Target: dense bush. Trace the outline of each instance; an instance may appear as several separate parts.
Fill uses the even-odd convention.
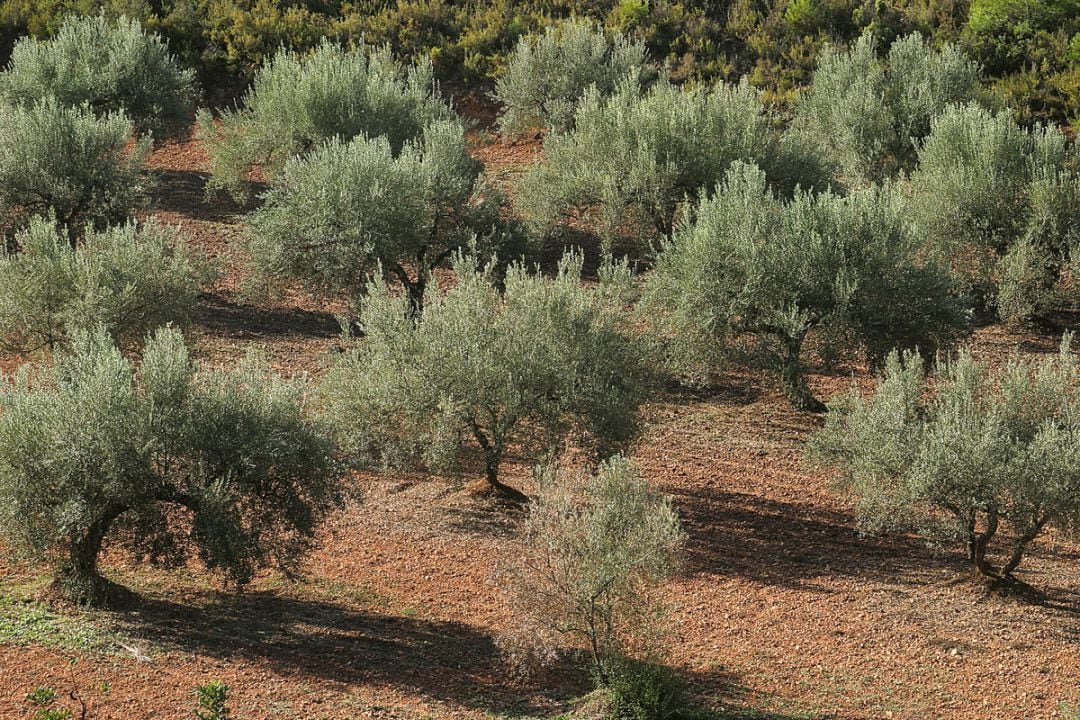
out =
[[[191,315],[205,273],[202,265],[179,238],[176,230],[151,223],[138,228],[134,223],[86,234],[76,248],[50,220],[34,219],[29,228],[15,237],[18,252],[0,251],[0,350],[25,353],[44,348],[54,349],[68,343],[78,330],[102,325],[114,339],[124,343],[141,340],[149,330],[168,323],[185,323]]]
[[[850,184],[878,181],[912,169],[916,159],[916,143],[930,132],[931,119],[952,103],[970,100],[979,93],[978,66],[952,45],[934,51],[918,33],[893,42],[885,58],[879,58],[877,43],[871,34],[862,36],[849,51],[835,52],[822,58],[811,85],[797,100],[795,128],[819,148],[822,154],[835,160],[844,179]]]
[[[963,543],[974,569],[985,575],[1007,578],[1016,570],[1029,544],[1050,524],[1073,531],[1080,521],[1080,435],[1077,365],[1066,337],[1060,355],[1029,362],[1015,357],[996,374],[964,353],[953,361],[938,361],[934,383],[927,380],[922,359],[915,354],[891,355],[876,393],[867,398],[854,391],[830,414],[825,427],[812,441],[813,456],[840,469],[843,483],[857,497],[862,518],[870,528],[915,527]]]
[[[195,100],[192,70],[181,68],[159,36],[145,33],[138,21],[126,19],[111,21],[103,16],[73,17],[67,19],[54,38],[42,42],[27,36],[16,43],[9,66],[0,76],[0,98],[13,103],[31,103],[52,95],[61,104],[76,106],[86,104],[98,114],[122,112],[135,123],[139,130],[161,136],[186,130]]]
[[[602,464],[594,475],[585,476],[549,468],[538,473],[538,494],[531,504],[524,528],[524,549],[506,570],[518,626],[503,639],[513,661],[541,663],[569,647],[584,647],[597,683],[612,690],[619,717],[635,717],[633,710],[649,706],[655,711],[678,704],[681,698],[670,679],[666,684],[652,663],[665,654],[664,622],[665,608],[657,588],[674,572],[685,537],[673,506],[643,478],[626,458],[619,455]]]
[[[408,300],[377,281],[362,306],[363,339],[329,371],[324,384],[328,413],[354,455],[371,463],[453,470],[468,447],[479,448],[488,484],[502,494],[521,499],[521,494],[499,481],[499,471],[510,446],[522,457],[542,457],[557,450],[572,432],[602,455],[631,440],[637,429],[636,410],[643,396],[645,371],[635,345],[621,327],[625,321],[614,291],[628,280],[626,269],[609,268],[607,281],[597,290],[581,286],[581,256],[567,256],[553,281],[528,273],[520,264],[509,267],[501,294],[489,273],[460,258],[455,266],[456,284],[443,294],[435,284],[428,287],[422,319],[408,318]]]
[[[329,438],[305,415],[302,385],[277,379],[255,356],[228,370],[199,369],[189,358],[179,331],[164,328],[147,340],[139,369],[118,351],[104,331],[78,336],[71,353],[59,356],[54,366],[37,370],[23,369],[0,388],[0,524],[7,546],[54,563],[57,589],[71,601],[95,604],[112,601],[119,593],[98,571],[98,558],[104,543],[124,546],[152,561],[180,562],[191,548],[209,568],[223,570],[233,582],[246,583],[256,568],[271,563],[287,568],[294,567],[318,520],[334,505],[337,494]]]
[[[682,225],[671,240],[662,243],[654,272],[649,276],[643,300],[644,312],[655,324],[663,350],[676,369],[692,378],[705,376],[717,359],[747,333],[763,341],[760,350],[780,370],[786,391],[798,408],[825,409],[810,393],[803,372],[803,349],[808,333],[814,331],[817,348],[827,358],[861,349],[872,359],[882,359],[894,346],[932,349],[950,340],[966,323],[962,302],[952,297],[948,272],[928,259],[918,260],[921,241],[907,220],[908,208],[897,186],[874,187],[843,197],[828,193],[814,195],[798,192],[790,202],[777,198],[767,187],[764,173],[752,165],[736,163],[713,197],[699,201],[692,221]]]
[[[453,119],[454,113],[439,96],[432,78],[430,61],[407,67],[396,61],[386,49],[376,49],[363,45],[348,51],[327,42],[308,55],[281,50],[258,71],[250,89],[244,95],[242,108],[223,112],[217,121],[206,111],[200,111],[199,122],[211,159],[212,178],[208,186],[209,190],[225,189],[239,199],[245,198],[252,171],[257,168],[272,180],[291,158],[308,152],[334,136],[346,140],[362,134],[371,137],[385,136],[395,154],[406,142],[420,137],[425,127],[435,121]]]
[[[630,41],[617,32],[610,40],[591,21],[572,20],[557,26],[551,26],[541,35],[527,37],[520,41],[509,61],[506,71],[497,81],[495,98],[505,107],[499,126],[506,133],[515,134],[539,128],[564,131],[570,127],[577,106],[586,90],[593,86],[600,95],[610,94],[620,82],[641,83],[656,73],[648,64],[644,44]]]
[[[701,86],[685,90],[663,81],[644,92],[637,84],[623,82],[612,96],[604,97],[594,88],[587,91],[575,114],[573,129],[566,134],[552,134],[545,142],[545,159],[524,178],[519,196],[523,213],[534,223],[543,227],[575,210],[596,216],[596,225],[601,235],[609,240],[618,231],[669,238],[674,229],[685,196],[713,188],[733,161],[746,160],[772,165],[777,148],[762,107],[759,93],[745,84]]]
[[[937,246],[954,258],[960,278],[984,306],[996,307],[1003,316],[1026,316],[1042,310],[1062,266],[1080,241],[1080,216],[1075,212],[1080,194],[1080,153],[1057,128],[1039,128],[1029,133],[1018,126],[1008,112],[995,113],[975,106],[952,106],[934,120],[932,132],[919,149],[919,165],[912,177],[915,214],[924,233]]]
[[[149,137],[133,140],[132,123],[120,113],[109,113],[99,118],[86,108],[66,108],[50,97],[30,104],[14,106],[0,104],[0,228],[9,237],[35,215],[50,215],[74,237],[88,225],[99,227],[128,218],[133,209],[143,203],[147,182],[142,168],[150,149]]]

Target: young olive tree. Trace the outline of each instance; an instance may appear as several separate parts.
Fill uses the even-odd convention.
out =
[[[654,271],[648,278],[642,302],[675,369],[694,379],[708,374],[714,361],[746,334],[762,340],[762,351],[780,370],[786,392],[797,407],[821,411],[825,406],[811,394],[804,375],[803,347],[808,334],[814,331],[820,353],[827,358],[862,349],[871,360],[883,358],[893,347],[935,348],[953,338],[967,323],[963,302],[952,296],[949,274],[929,257],[920,259],[921,241],[907,220],[908,208],[897,186],[874,187],[846,196],[797,192],[791,201],[780,199],[768,189],[764,173],[754,166],[736,162],[712,197],[702,199],[695,207],[692,220],[681,225],[672,240],[662,243]]]
[[[305,412],[303,385],[276,377],[254,356],[228,370],[202,369],[191,362],[179,331],[162,328],[147,340],[139,368],[121,354],[103,330],[78,336],[71,353],[59,356],[55,365],[34,371],[23,369],[0,386],[0,529],[8,546],[32,558],[53,563],[56,589],[67,599],[82,604],[109,604],[124,593],[98,573],[98,558],[104,545],[122,546],[152,561],[181,562],[190,547],[209,568],[223,571],[232,582],[246,583],[258,567],[274,564],[285,569],[293,568],[320,518],[336,504],[338,493],[330,439]]]
[[[609,243],[617,231],[633,232],[646,237],[670,237],[676,226],[680,208],[686,197],[714,187],[732,163],[739,160],[759,162],[782,175],[788,144],[776,144],[758,92],[747,84],[700,86],[687,91],[662,80],[644,92],[637,83],[623,82],[611,96],[604,96],[594,87],[587,90],[575,113],[573,129],[566,133],[549,135],[545,143],[545,159],[527,174],[517,195],[524,217],[541,229],[576,211],[596,221],[598,232]]]
[[[508,61],[505,73],[497,80],[495,97],[505,108],[499,122],[500,130],[514,136],[540,127],[563,132],[572,125],[576,108],[588,88],[595,87],[601,95],[609,93],[622,81],[645,83],[657,74],[648,62],[644,44],[615,33],[610,39],[591,20],[574,18],[557,25],[549,26],[542,34],[526,36],[519,41]]]
[[[303,155],[334,136],[347,141],[356,136],[385,137],[395,154],[409,141],[418,139],[429,124],[454,118],[453,110],[439,97],[429,60],[407,68],[393,58],[388,48],[377,49],[362,45],[348,51],[326,41],[307,55],[283,50],[270,59],[256,74],[251,88],[245,93],[242,109],[223,112],[217,121],[207,110],[199,112],[199,124],[210,155],[212,176],[208,190],[226,190],[240,201],[245,198],[252,171],[257,168],[272,180],[293,156]]]
[[[101,231],[90,231],[74,248],[63,230],[58,230],[53,222],[35,217],[26,230],[15,236],[16,253],[0,249],[0,349],[9,352],[30,353],[40,349],[55,349],[66,344],[82,329],[102,325],[114,339],[125,344],[142,339],[151,329],[170,323],[183,324],[189,319],[206,275],[206,267],[190,252],[175,229],[151,223],[138,227],[134,222]]]
[[[150,147],[149,136],[134,140],[131,122],[121,113],[107,113],[99,117],[86,108],[66,107],[50,97],[24,105],[0,105],[0,227],[9,238],[35,215],[53,216],[59,225],[67,227],[72,240],[88,226],[102,227],[110,223],[125,220],[144,200],[148,182],[143,170]]]
[[[332,140],[308,156],[292,158],[273,182],[262,207],[252,215],[249,247],[257,279],[265,284],[300,279],[316,292],[344,292],[356,297],[376,270],[403,283],[415,315],[420,313],[430,273],[455,251],[474,243],[478,251],[498,250],[508,241],[509,233],[500,219],[501,196],[488,190],[480,179],[481,164],[469,156],[461,123],[444,121],[429,125],[416,141],[407,141],[396,154],[386,137]]]
[[[621,455],[602,463],[595,475],[587,476],[547,468],[538,472],[538,494],[530,505],[523,531],[524,548],[507,569],[517,626],[503,641],[516,662],[544,661],[569,645],[585,646],[597,683],[607,686],[611,670],[627,657],[653,661],[662,653],[664,606],[657,591],[660,585],[674,573],[685,538],[676,512],[665,497],[641,477],[631,462]]]
[[[873,529],[915,526],[942,538],[962,541],[973,566],[981,575],[1009,579],[1032,541],[1051,524],[1070,532],[1080,526],[1080,400],[1076,361],[1065,337],[1059,356],[1032,361],[1015,357],[996,373],[964,353],[952,361],[938,360],[935,381],[927,383],[923,361],[916,353],[891,354],[875,393],[868,398],[855,391],[836,405],[823,430],[811,441],[811,456],[839,469],[843,482],[858,500],[862,520]]]
[[[856,185],[880,181],[911,170],[915,163],[917,142],[930,132],[932,119],[950,104],[974,99],[979,93],[979,67],[957,48],[947,45],[936,51],[917,33],[893,41],[886,58],[879,58],[876,38],[866,33],[848,50],[824,55],[814,76],[813,83],[797,100],[794,131],[818,147],[823,155],[834,159],[842,176],[848,184]]]
[[[919,149],[919,165],[912,177],[915,216],[923,232],[935,247],[952,257],[958,277],[985,306],[996,308],[1001,317],[1029,317],[1046,308],[1059,274],[1080,242],[1080,215],[1075,211],[1080,197],[1080,153],[1058,128],[1041,127],[1029,132],[1019,127],[1008,112],[995,113],[973,105],[950,107],[933,121],[931,133]]]
[[[137,20],[123,18],[111,20],[103,16],[73,16],[66,19],[55,36],[44,41],[27,35],[16,43],[8,66],[0,76],[0,97],[10,103],[31,103],[50,97],[67,106],[87,106],[97,114],[124,113],[143,132],[160,136],[178,133],[187,129],[195,102],[194,71],[182,68],[169,52],[167,43],[155,34],[145,32]]]
[[[615,292],[629,281],[629,270],[608,267],[600,289],[587,289],[580,284],[582,257],[572,254],[563,259],[554,280],[531,274],[518,264],[508,268],[500,294],[490,273],[459,257],[455,265],[456,284],[442,294],[436,285],[428,286],[423,316],[418,320],[408,317],[408,298],[391,292],[386,284],[377,280],[362,306],[363,339],[328,372],[323,387],[328,413],[352,454],[371,463],[453,470],[467,448],[479,449],[488,485],[506,497],[523,501],[524,495],[501,482],[498,473],[509,448],[526,457],[543,457],[558,450],[572,431],[601,455],[608,454],[633,438],[637,429],[636,412],[644,392],[646,371],[636,346],[623,327],[625,318]]]

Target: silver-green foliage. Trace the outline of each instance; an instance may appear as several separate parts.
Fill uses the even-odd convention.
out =
[[[524,212],[533,222],[546,223],[575,209],[598,211],[601,233],[609,235],[634,212],[648,232],[670,235],[679,205],[685,195],[716,183],[733,160],[763,158],[769,146],[769,131],[764,118],[758,92],[747,85],[731,86],[720,83],[710,88],[684,90],[663,81],[644,92],[637,83],[622,82],[611,96],[604,96],[595,87],[587,90],[576,111],[573,129],[566,133],[549,135],[545,143],[545,159],[524,178],[520,196]]]
[[[1058,128],[1040,127],[1030,132],[1019,127],[1008,112],[994,112],[972,105],[951,106],[933,121],[931,132],[919,149],[919,165],[912,177],[915,215],[928,239],[937,247],[956,258],[957,271],[970,290],[1005,317],[1028,317],[1046,308],[1060,270],[1080,242],[1080,213],[1075,212],[1080,200],[1080,153]]]
[[[732,163],[738,160],[757,162],[785,174],[782,168],[789,145],[776,143],[762,105],[760,93],[745,83],[737,85],[720,84],[683,89],[662,80],[645,91],[636,83],[623,82],[611,96],[603,96],[595,87],[587,91],[577,109],[573,129],[566,133],[550,135],[545,142],[545,159],[528,173],[518,194],[523,214],[541,229],[577,210],[595,218],[599,233],[608,241],[618,232],[638,233],[647,237],[668,237],[673,232],[684,198],[714,187]]]
[[[875,38],[866,33],[849,50],[824,55],[810,87],[800,95],[796,104],[795,131],[819,147],[823,155],[834,160],[840,173],[849,184],[860,184],[892,177],[915,166],[917,142],[929,133],[932,119],[950,104],[975,99],[979,90],[979,67],[957,48],[947,45],[936,51],[917,33],[895,40],[885,58],[879,58]]]
[[[13,103],[30,103],[51,96],[68,106],[88,105],[97,114],[124,113],[141,131],[161,135],[186,130],[195,103],[194,71],[182,68],[169,52],[167,43],[155,34],[145,32],[137,20],[122,18],[113,21],[103,16],[73,16],[66,19],[56,35],[46,41],[27,36],[16,42],[8,67],[0,76],[0,98]]]
[[[1076,361],[1066,336],[1059,355],[1030,361],[1015,356],[996,373],[964,352],[954,360],[938,360],[935,379],[929,383],[918,354],[891,354],[876,392],[867,398],[855,390],[837,406],[811,445],[813,457],[840,470],[842,482],[856,496],[864,523],[875,529],[917,527],[938,537],[960,541],[976,569],[986,575],[1008,577],[1018,567],[1029,544],[1049,525],[1071,532],[1080,525],[1080,393]]]
[[[66,107],[51,97],[21,105],[0,105],[0,225],[7,235],[22,227],[34,215],[50,215],[75,235],[87,225],[99,227],[127,219],[133,210],[144,202],[148,181],[142,170],[151,145],[148,135],[135,141],[131,122],[122,113],[107,113],[99,117],[86,108]]]
[[[148,331],[169,323],[183,324],[190,318],[206,268],[187,248],[177,230],[151,223],[138,227],[134,222],[101,231],[90,231],[75,247],[54,223],[37,217],[16,239],[17,253],[0,249],[0,349],[24,353],[66,345],[79,330],[102,325],[113,338],[123,343],[141,340]]]
[[[582,645],[587,649],[595,675],[601,684],[608,685],[610,671],[626,656],[653,662],[663,656],[663,605],[656,590],[675,571],[685,538],[676,512],[666,498],[645,480],[627,458],[617,455],[601,465],[595,474],[588,476],[548,468],[538,473],[538,493],[532,502],[523,528],[524,550],[508,570],[517,626],[505,639],[505,645],[517,661],[541,661],[565,648]]]
[[[798,406],[822,409],[808,391],[802,369],[804,340],[813,330],[820,352],[827,357],[862,349],[871,359],[882,358],[895,346],[933,348],[951,339],[966,323],[962,303],[951,296],[949,273],[930,258],[918,259],[922,241],[908,220],[908,207],[897,185],[876,186],[845,196],[797,192],[791,200],[781,199],[768,189],[764,172],[754,166],[737,162],[711,198],[703,198],[694,209],[693,219],[680,226],[673,239],[662,243],[654,272],[648,277],[642,308],[655,325],[662,347],[679,372],[700,380],[735,342],[749,333],[762,341],[765,354],[780,368],[786,390]]]
[[[495,249],[504,238],[498,219],[498,194],[486,193],[480,179],[480,164],[468,155],[462,126],[457,121],[443,121],[427,126],[418,139],[406,141],[396,153],[387,137],[332,139],[309,156],[292,158],[273,182],[262,207],[252,215],[250,251],[257,279],[270,284],[299,279],[315,290],[357,294],[378,269],[404,283],[418,309],[431,270],[477,236],[478,247]]]
[[[496,490],[516,495],[497,479],[502,462],[509,447],[529,458],[557,451],[572,430],[601,454],[607,454],[632,439],[637,429],[636,412],[643,395],[645,370],[635,345],[623,326],[626,319],[618,300],[629,278],[626,268],[607,268],[601,288],[589,289],[581,285],[581,257],[570,255],[563,259],[555,279],[546,279],[515,264],[508,269],[500,293],[490,273],[459,257],[455,264],[455,285],[444,292],[434,285],[428,287],[421,319],[409,318],[408,299],[377,281],[362,305],[363,338],[328,373],[323,386],[329,413],[353,455],[372,463],[454,470],[469,444],[479,447],[488,481]]]
[[[556,26],[549,26],[542,34],[526,36],[520,40],[509,59],[505,73],[497,80],[495,97],[506,108],[498,123],[504,133],[515,134],[539,128],[564,131],[572,125],[577,105],[588,88],[595,87],[601,95],[610,93],[621,80],[640,84],[655,76],[655,70],[649,66],[644,44],[615,33],[610,39],[593,22],[583,19],[572,19]]]
[[[120,353],[104,330],[77,336],[72,352],[59,355],[54,366],[22,370],[0,383],[0,529],[9,548],[52,563],[59,590],[77,602],[100,603],[116,598],[115,587],[99,576],[97,562],[104,543],[121,545],[153,561],[181,562],[189,551],[236,583],[245,583],[260,566],[294,567],[321,517],[334,506],[338,493],[330,439],[306,413],[303,383],[280,380],[254,355],[228,370],[199,368],[189,357],[179,330],[163,328],[147,339],[139,367]],[[177,522],[170,508],[185,508],[191,522]]]
[[[346,140],[362,134],[371,137],[385,136],[395,153],[408,141],[419,138],[427,124],[455,117],[451,108],[438,95],[429,60],[407,67],[394,59],[388,48],[376,49],[364,45],[348,50],[326,41],[306,55],[282,49],[258,71],[240,109],[223,112],[216,122],[208,111],[199,112],[199,124],[210,155],[212,176],[208,190],[226,190],[238,199],[245,199],[252,170],[259,168],[272,180],[291,158],[308,152],[334,136]]]

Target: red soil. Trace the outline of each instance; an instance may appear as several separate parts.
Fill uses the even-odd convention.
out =
[[[1052,535],[1037,544],[1020,575],[1047,594],[1040,602],[994,595],[968,579],[952,548],[933,550],[911,537],[861,537],[849,506],[829,488],[827,478],[804,467],[801,445],[820,420],[792,410],[764,377],[747,373],[727,378],[714,393],[671,392],[648,408],[650,424],[634,455],[646,475],[674,498],[690,537],[685,567],[667,590],[676,612],[674,661],[705,705],[774,711],[775,717],[992,719],[1055,718],[1059,701],[1080,699],[1080,572],[1076,546]],[[449,480],[392,474],[356,479],[365,496],[330,521],[298,584],[268,573],[242,594],[221,590],[215,578],[195,566],[174,573],[135,567],[121,558],[109,558],[109,573],[145,598],[135,612],[87,615],[97,626],[115,629],[149,661],[139,662],[130,650],[78,652],[73,674],[96,719],[190,718],[195,686],[216,678],[231,685],[235,718],[344,718],[488,717],[490,713],[546,714],[584,689],[580,678],[566,673],[519,684],[507,674],[494,642],[509,620],[506,601],[492,573],[499,562],[516,554],[515,520]],[[206,158],[196,141],[164,146],[151,160],[161,174],[155,215],[183,226],[194,245],[224,262],[228,271],[204,300],[193,335],[200,355],[217,363],[259,346],[282,371],[316,371],[337,342],[335,311],[297,293],[273,304],[249,302],[237,290],[238,265],[229,243],[242,233],[240,211],[225,200],[203,201]],[[0,718],[27,717],[26,693],[43,684],[68,692],[68,650],[0,645]],[[1043,353],[1057,345],[1053,334],[993,327],[978,332],[971,345],[982,357],[999,358],[1012,351]],[[476,153],[497,171],[508,172],[536,156],[536,145],[479,145]],[[822,397],[845,389],[851,377],[816,374],[811,382]],[[15,587],[27,582],[31,568],[0,564],[0,582]],[[519,466],[509,480],[523,486],[529,473]],[[96,689],[103,680],[112,686],[106,696]]]

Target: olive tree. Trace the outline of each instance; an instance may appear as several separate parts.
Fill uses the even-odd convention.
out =
[[[148,182],[143,170],[150,147],[149,136],[135,140],[131,122],[122,113],[107,113],[99,117],[86,108],[66,107],[50,97],[23,105],[0,105],[0,225],[7,236],[24,226],[33,215],[50,215],[61,225],[67,227],[73,240],[87,226],[102,227],[110,223],[127,219],[133,210],[143,203]]]
[[[932,131],[919,148],[919,164],[912,177],[915,217],[931,243],[954,258],[957,275],[984,306],[995,307],[1002,317],[1029,317],[1044,309],[1060,272],[1080,240],[1080,215],[1075,211],[1080,197],[1080,153],[1058,128],[1039,127],[1031,131],[1021,129],[1007,111],[994,112],[972,105],[951,106],[933,121]]]
[[[785,177],[789,150],[800,149],[797,144],[777,143],[763,109],[760,93],[747,84],[699,86],[686,90],[662,80],[645,91],[635,82],[622,82],[611,96],[604,96],[594,87],[587,90],[576,111],[572,131],[548,136],[545,142],[545,158],[528,172],[517,195],[523,215],[541,230],[575,212],[584,216],[609,243],[617,231],[635,233],[646,238],[671,237],[685,197],[713,187],[736,160],[759,162],[790,182],[811,185],[816,182]],[[813,167],[801,156],[799,168]]]
[[[540,128],[564,131],[572,125],[576,106],[588,88],[595,87],[600,94],[610,93],[620,81],[646,82],[657,73],[648,63],[644,44],[615,33],[610,39],[591,20],[574,18],[560,24],[547,27],[542,34],[526,36],[519,41],[508,61],[506,71],[497,79],[495,97],[505,108],[498,125],[503,132],[512,135]]]
[[[173,134],[187,129],[195,103],[194,71],[183,68],[169,52],[167,43],[155,34],[145,32],[137,20],[122,18],[113,21],[103,16],[73,16],[66,18],[55,36],[43,41],[27,35],[15,44],[7,69],[0,76],[0,98],[12,103],[31,103],[50,96],[67,106],[87,106],[97,114],[124,113],[141,131],[159,136]]]
[[[133,223],[89,233],[73,248],[64,231],[57,229],[53,222],[38,218],[14,238],[17,252],[0,249],[0,350],[25,353],[65,346],[80,329],[103,326],[115,340],[125,343],[141,340],[149,330],[170,323],[182,324],[190,318],[202,284],[207,277],[207,267],[187,247],[176,229],[150,222],[140,227]]]
[[[414,314],[420,311],[430,274],[456,250],[472,244],[481,251],[499,249],[510,240],[509,230],[500,218],[501,196],[486,186],[480,178],[481,164],[468,154],[462,125],[454,120],[429,125],[418,139],[407,141],[396,154],[387,137],[358,137],[348,141],[334,139],[308,156],[290,159],[264,196],[265,202],[252,216],[249,248],[257,280],[271,285],[299,279],[314,290],[358,296],[373,272],[380,271],[405,286]]]
[[[983,575],[1008,579],[1015,572],[1031,542],[1049,525],[1071,532],[1080,526],[1080,408],[1076,360],[1065,337],[1060,354],[1032,361],[1015,356],[996,372],[964,352],[953,360],[939,359],[934,380],[928,381],[923,360],[915,353],[891,354],[875,393],[865,397],[856,390],[837,402],[823,429],[811,442],[812,457],[839,470],[842,482],[856,496],[861,517],[869,528],[916,527],[938,538],[962,542],[973,568]]]
[[[932,119],[951,104],[976,98],[980,89],[978,65],[950,44],[936,51],[917,33],[893,41],[885,58],[879,57],[877,42],[872,34],[864,34],[848,51],[838,51],[824,55],[809,87],[797,98],[794,131],[819,148],[822,154],[834,160],[847,183],[856,185],[879,181],[911,170],[915,163],[917,142],[929,133]]]
[[[216,121],[208,111],[199,112],[199,124],[210,156],[212,177],[207,190],[226,190],[239,200],[245,199],[251,174],[256,168],[272,180],[292,157],[307,153],[334,136],[346,140],[362,134],[371,137],[385,136],[395,154],[409,141],[419,138],[430,123],[455,117],[452,109],[438,95],[429,61],[406,67],[394,59],[388,48],[377,49],[362,45],[349,51],[326,41],[306,55],[282,49],[258,70],[238,109],[224,112]]]
[[[785,389],[796,407],[823,411],[824,405],[811,394],[804,375],[804,347],[808,334],[814,331],[817,349],[827,358],[861,350],[872,360],[883,358],[894,346],[934,348],[953,338],[967,324],[964,303],[952,295],[949,273],[931,256],[920,258],[921,239],[907,220],[908,208],[898,186],[877,186],[848,195],[796,193],[790,201],[779,198],[767,186],[764,172],[754,166],[737,162],[712,197],[703,198],[695,207],[692,220],[682,224],[671,240],[662,243],[641,304],[674,368],[692,379],[706,377],[713,364],[747,335],[762,341],[760,350],[780,371]]]
[[[101,577],[97,562],[103,547],[123,547],[152,561],[181,563],[190,548],[206,565],[242,585],[262,565],[293,569],[321,517],[336,504],[338,492],[330,438],[305,411],[303,384],[279,379],[254,355],[229,370],[200,368],[190,360],[179,330],[163,328],[147,340],[139,367],[121,354],[103,330],[78,336],[70,353],[60,354],[54,366],[21,370],[0,385],[0,529],[8,546],[31,558],[48,560],[54,567],[55,588],[72,602],[104,605],[123,596],[123,590]]]
[[[677,514],[668,500],[640,475],[631,462],[621,455],[602,463],[595,474],[585,475],[546,467],[538,472],[538,493],[530,505],[523,529],[523,550],[510,561],[506,571],[516,625],[502,640],[515,662],[543,661],[569,646],[584,646],[596,681],[605,686],[624,657],[637,655],[652,661],[663,652],[663,618],[665,609],[657,589],[676,569],[685,537]]]
[[[600,288],[591,289],[581,286],[581,255],[565,256],[554,279],[546,279],[514,264],[507,270],[500,293],[489,271],[478,269],[473,261],[459,257],[455,266],[455,284],[444,293],[435,285],[428,286],[423,315],[418,319],[407,317],[408,299],[377,279],[361,307],[362,339],[329,370],[322,387],[328,414],[350,452],[367,463],[454,470],[470,449],[479,452],[489,487],[510,499],[523,500],[523,494],[499,481],[500,468],[510,448],[523,457],[541,457],[558,450],[572,432],[597,454],[608,454],[633,438],[637,429],[636,412],[644,392],[646,371],[635,344],[623,327],[626,317],[617,301],[630,277],[627,268],[606,267]]]

